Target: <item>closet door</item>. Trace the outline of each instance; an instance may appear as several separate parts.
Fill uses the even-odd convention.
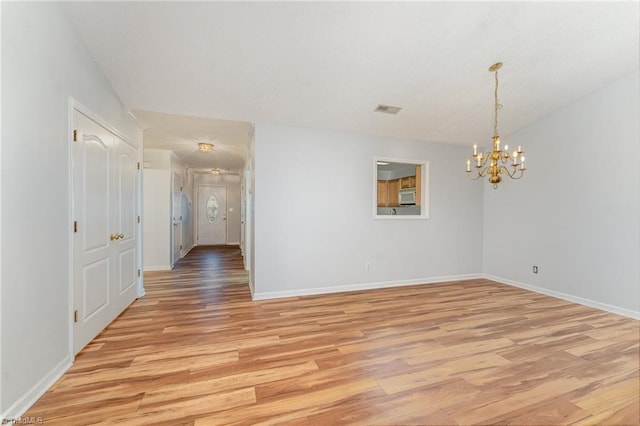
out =
[[[114,256],[115,300],[116,304],[115,308],[116,316],[120,313],[136,298],[137,266],[137,240],[138,236],[137,225],[136,204],[138,183],[137,179],[138,175],[136,156],[136,149],[118,137],[114,136],[115,143],[113,148],[115,170],[112,170],[113,194],[113,204],[115,213],[112,217],[114,223],[112,229],[116,231],[119,237],[111,247]]]
[[[73,255],[74,353],[78,352],[97,335],[133,301],[136,295],[137,261],[137,225],[136,208],[138,175],[135,149],[103,127],[78,111],[74,111],[73,122],[77,137],[73,147],[73,204],[74,222]]]

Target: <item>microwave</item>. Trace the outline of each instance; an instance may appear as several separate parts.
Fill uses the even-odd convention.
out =
[[[410,189],[403,189],[399,190],[399,197],[398,197],[400,206],[401,205],[415,205],[416,203],[416,191],[415,187]]]

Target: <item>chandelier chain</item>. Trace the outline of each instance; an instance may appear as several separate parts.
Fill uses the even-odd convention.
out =
[[[494,136],[498,136],[498,111],[500,104],[499,105],[498,92],[498,71],[496,68],[495,72],[495,76],[494,105]]]

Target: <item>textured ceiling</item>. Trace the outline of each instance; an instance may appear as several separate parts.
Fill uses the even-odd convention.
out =
[[[504,107],[500,114],[500,132],[503,137],[639,68],[640,6],[638,2],[543,2],[309,2],[69,2],[65,6],[75,26],[127,108],[217,119],[274,123],[435,142],[488,145],[492,132],[493,76],[486,68],[497,60],[506,63],[500,73],[500,97]],[[403,107],[397,116],[372,112],[379,103]],[[150,120],[147,124],[152,132],[154,125]]]

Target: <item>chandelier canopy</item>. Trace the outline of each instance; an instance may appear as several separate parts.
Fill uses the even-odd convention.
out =
[[[473,181],[489,175],[489,181],[496,190],[502,179],[501,175],[505,175],[512,179],[519,179],[523,176],[525,169],[525,157],[521,145],[510,154],[508,145],[504,145],[503,149],[500,148],[500,138],[498,134],[498,111],[502,106],[498,100],[498,70],[503,66],[502,61],[489,66],[489,71],[495,73],[494,108],[494,121],[493,148],[491,152],[484,153],[478,151],[478,145],[474,144],[472,157],[466,161],[466,172]],[[472,161],[475,168],[474,174],[471,169]]]

